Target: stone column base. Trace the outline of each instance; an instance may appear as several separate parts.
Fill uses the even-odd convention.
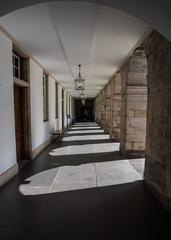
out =
[[[122,151],[121,149],[121,153],[124,157],[125,156],[129,158],[144,158],[145,156],[145,151],[136,150],[138,151],[134,150],[130,150]]]

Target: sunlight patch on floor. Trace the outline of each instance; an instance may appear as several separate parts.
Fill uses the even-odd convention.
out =
[[[98,129],[102,129],[98,126],[88,126],[90,127],[86,126],[80,126],[78,127],[71,127],[71,130],[82,130],[86,129],[84,130],[89,129],[96,129],[94,130]]]
[[[90,154],[99,153],[114,152],[119,151],[119,147],[120,145],[119,143],[115,143],[111,142],[113,143],[106,143],[92,144],[74,145],[57,148],[53,150],[49,153],[52,156],[71,155],[75,155]]]
[[[74,131],[69,131],[66,133],[70,135],[71,134],[81,134],[94,133],[104,133],[104,130],[102,129],[97,130],[99,129],[95,130],[80,130],[76,131],[78,130]]]
[[[24,195],[35,195],[53,193],[68,191],[90,188],[122,184],[128,183],[144,179],[143,178],[144,166],[144,159],[134,159],[130,160],[123,160],[107,162],[92,163],[79,165],[80,166],[65,166],[57,168],[50,169],[46,171],[38,173],[26,179],[26,183],[19,186],[19,191]],[[137,168],[135,167],[137,164]]]
[[[107,134],[99,134],[97,135],[91,135],[75,136],[68,136],[63,138],[62,141],[79,141],[94,140],[109,140],[109,135]]]

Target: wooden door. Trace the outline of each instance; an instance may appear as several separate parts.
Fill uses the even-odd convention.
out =
[[[15,120],[15,125],[16,139],[16,143],[17,161],[19,162],[23,159],[23,155],[24,139],[24,134],[23,117],[23,105],[24,107],[23,100],[23,96],[24,96],[23,92],[23,88],[18,86],[14,85],[14,102]]]

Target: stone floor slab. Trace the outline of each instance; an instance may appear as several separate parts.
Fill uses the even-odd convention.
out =
[[[51,189],[51,193],[52,192],[71,191],[72,190],[88,188],[96,187],[96,172],[94,166],[94,164],[83,164],[85,165],[75,166],[69,166],[61,167],[59,171],[55,181]]]
[[[141,180],[141,178],[140,176],[137,172],[132,166],[129,162],[128,160],[120,160],[122,161],[105,162],[99,163],[95,163],[97,172],[98,180],[98,186],[106,186],[111,185],[122,184],[131,182],[139,180]]]

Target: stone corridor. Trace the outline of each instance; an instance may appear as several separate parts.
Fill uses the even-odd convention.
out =
[[[158,237],[165,239],[171,237],[170,229],[171,225],[169,214],[164,209],[159,202],[146,187],[143,179],[144,163],[144,159],[127,159],[119,154],[119,142],[109,140],[109,136],[95,123],[77,123],[66,133],[62,142],[58,144],[53,143],[33,161],[28,163],[12,181],[0,189],[0,214],[1,218],[0,229],[0,239],[7,240],[12,239],[23,240],[42,239],[77,239],[81,240],[94,239],[104,240],[121,239],[154,239]]]

